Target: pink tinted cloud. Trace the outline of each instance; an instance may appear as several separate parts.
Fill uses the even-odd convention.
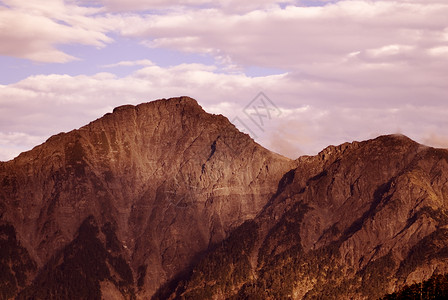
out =
[[[131,28],[122,29],[124,34],[151,38],[153,47],[166,47],[196,52],[206,51],[229,55],[235,61],[242,64],[251,64],[284,68],[301,68],[311,63],[333,62],[357,51],[366,51],[372,57],[382,49],[386,50],[402,44],[402,52],[408,47],[422,49],[431,48],[445,42],[443,30],[447,26],[444,16],[448,11],[448,4],[405,3],[398,1],[341,1],[321,7],[305,7],[289,6],[285,8],[275,7],[268,9],[255,10],[241,14],[235,14],[217,9],[188,10],[153,16],[143,17]],[[387,50],[383,52],[387,57]]]
[[[29,149],[53,134],[82,126],[110,111],[116,106],[128,103],[134,104],[173,96],[188,95],[196,98],[208,112],[225,114],[231,121],[238,117],[257,135],[256,141],[268,148],[292,158],[305,154],[315,154],[328,145],[371,138],[381,134],[401,132],[420,142],[441,145],[444,137],[448,136],[447,104],[428,101],[419,105],[413,105],[398,101],[364,101],[361,105],[357,103],[358,94],[363,93],[362,89],[352,94],[345,92],[344,87],[330,82],[323,84],[319,81],[304,80],[291,74],[287,74],[259,77],[251,77],[240,73],[230,74],[222,73],[214,65],[184,64],[164,68],[155,64],[142,67],[128,76],[119,77],[111,73],[100,73],[90,76],[47,75],[33,76],[14,84],[0,86],[0,134],[4,135],[0,160],[10,159],[13,154],[9,149]],[[264,91],[282,112],[266,122],[262,129],[256,127],[244,112],[245,108],[260,91]],[[382,91],[377,91],[372,99],[381,97]],[[428,137],[431,132],[437,134],[438,139]],[[337,98],[350,97],[343,102]],[[127,65],[131,62],[126,62],[118,65]]]
[[[102,21],[100,22],[91,15],[96,13],[98,10],[85,8],[74,5],[68,5],[62,1],[54,0],[42,2],[40,1],[9,1],[3,1],[7,6],[0,6],[0,54],[4,55],[28,59],[34,61],[47,63],[51,62],[64,63],[71,61],[78,59],[77,58],[58,49],[57,46],[64,44],[78,44],[89,45],[97,47],[103,47],[113,40],[106,35],[108,24]]]
[[[370,138],[380,134],[401,132],[421,142],[440,144],[448,134],[446,94],[448,78],[448,28],[446,24],[447,4],[443,1],[338,1],[321,7],[279,6],[267,0],[262,6],[240,6],[245,8],[234,10],[224,7],[234,2],[209,3],[207,8],[190,9],[201,1],[166,10],[139,13],[107,12],[107,8],[88,8],[75,3],[54,0],[46,7],[38,1],[9,2],[10,8],[1,8],[0,30],[0,53],[40,61],[65,62],[75,58],[57,48],[59,44],[85,44],[101,48],[111,41],[107,34],[114,32],[162,50],[167,48],[194,53],[206,53],[215,57],[216,65],[181,64],[164,67],[148,60],[126,61],[109,64],[105,72],[90,76],[37,75],[0,88],[0,131],[5,137],[2,149],[32,147],[29,137],[39,138],[81,126],[122,104],[137,103],[170,96],[189,95],[197,99],[206,109],[225,114],[231,119],[242,114],[244,107],[260,91],[264,92],[285,112],[279,117],[271,120],[262,131],[257,131],[258,141],[267,147],[291,157],[316,153],[327,145]],[[248,76],[242,71],[248,65],[285,70],[282,74],[273,76]],[[140,67],[130,75],[120,77],[111,73],[122,66]],[[129,5],[142,5],[142,1],[133,1]],[[145,2],[157,6],[159,2]]]
[[[428,136],[423,139],[423,143],[430,145],[432,145],[435,147],[444,148],[448,148],[448,137],[445,135],[441,135],[437,133],[430,133],[429,136]]]

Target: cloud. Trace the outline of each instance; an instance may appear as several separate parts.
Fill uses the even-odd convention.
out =
[[[435,46],[443,43],[443,31],[446,26],[444,15],[448,12],[448,4],[433,4],[409,3],[398,1],[341,1],[318,7],[288,6],[284,8],[277,6],[267,9],[259,9],[240,14],[236,14],[215,8],[182,11],[136,18],[134,26],[122,28],[122,33],[126,35],[149,38],[153,47],[165,47],[194,52],[214,52],[227,55],[240,64],[252,64],[262,66],[282,68],[301,68],[312,63],[333,62],[355,51],[367,51],[392,50],[393,45],[402,45],[426,49],[427,45]]]
[[[306,153],[301,149],[304,147],[308,150],[309,145],[314,143],[314,139],[309,136],[308,127],[304,122],[304,120],[292,119],[278,120],[275,127],[267,132],[267,136],[263,142],[264,146],[273,151],[281,154],[292,159],[295,159]]]
[[[162,98],[186,95],[194,97],[206,106],[220,103],[223,99],[228,98],[234,101],[250,99],[254,90],[257,91],[260,87],[281,80],[281,76],[249,77],[242,74],[226,74],[217,72],[216,66],[197,64],[181,64],[166,68],[140,61],[119,63],[115,65],[140,65],[140,69],[125,77],[118,77],[112,73],[104,72],[89,76],[84,75],[74,76],[56,74],[31,76],[14,84],[0,85],[0,134],[4,138],[0,159],[5,160],[13,158],[9,155],[17,153],[7,149],[17,149],[26,150],[31,148],[33,142],[42,142],[51,135],[70,130],[80,127],[110,111],[115,107],[127,103],[136,104]]]
[[[441,47],[437,47],[431,48],[428,50],[429,54],[436,56],[448,57],[448,46],[439,46]]]
[[[105,65],[101,67],[105,68],[126,67],[139,66],[152,66],[155,64],[151,61],[146,59],[145,60],[129,61],[122,61],[117,63]]]
[[[431,101],[421,101],[414,104],[389,97],[386,101],[373,101],[358,103],[355,99],[367,91],[362,88],[352,91],[344,84],[329,82],[324,84],[318,79],[303,78],[290,72],[278,75],[252,77],[241,73],[224,73],[215,66],[200,64],[182,64],[166,67],[139,61],[115,64],[141,66],[128,76],[119,77],[112,73],[104,72],[89,76],[49,75],[32,76],[13,84],[0,86],[0,160],[7,160],[20,151],[27,150],[54,134],[80,127],[110,111],[115,107],[127,103],[136,104],[161,98],[188,95],[198,100],[206,111],[225,115],[243,131],[252,132],[257,142],[270,149],[292,158],[305,154],[315,154],[328,145],[371,138],[381,134],[401,132],[420,142],[436,145],[445,145],[439,141],[448,136],[448,109],[445,102]],[[262,90],[275,106],[270,109],[279,109],[281,113],[273,113],[270,118],[264,117],[262,126],[257,125],[248,115],[252,112],[253,102]],[[390,90],[373,91],[368,99],[382,99]],[[438,139],[430,137],[430,133],[437,133]],[[408,97],[416,91],[409,88]],[[258,113],[266,115],[266,111],[259,109]],[[345,97],[348,101],[338,101]]]
[[[326,66],[345,67],[340,65],[350,57],[357,60],[357,65],[371,71],[372,67],[395,69],[401,67],[386,63],[397,59],[414,67],[420,62],[431,59],[448,60],[444,55],[448,34],[445,17],[448,12],[448,5],[442,1],[323,1],[321,5],[311,7],[294,5],[295,1],[266,0],[257,2],[229,0],[152,1],[140,0],[120,1],[114,0],[92,1],[75,1],[49,0],[44,3],[36,0],[24,1],[3,0],[6,6],[0,8],[1,40],[0,53],[42,62],[67,62],[75,59],[74,55],[58,50],[58,45],[79,44],[103,47],[113,41],[109,36],[115,33],[140,40],[144,44],[154,48],[173,49],[191,53],[206,53],[214,56],[219,60],[227,60],[234,70],[242,66],[256,66],[298,71],[314,75]]]
[[[49,63],[64,63],[76,60],[74,56],[57,49],[57,45],[68,44],[76,44],[89,45],[102,48],[113,40],[106,35],[108,25],[104,18],[100,21],[91,15],[99,11],[74,5],[67,5],[62,1],[54,0],[42,2],[38,1],[3,1],[7,6],[0,6],[0,54],[10,56],[28,59],[33,61]]]
[[[0,129],[3,141],[0,153],[4,159],[9,159],[13,149],[26,149],[26,145],[62,130],[66,131],[83,125],[122,104],[143,102],[172,96],[187,95],[194,97],[209,111],[225,114],[231,120],[241,120],[262,145],[291,157],[316,153],[327,145],[369,138],[382,134],[401,132],[421,142],[442,146],[443,137],[448,135],[446,92],[448,77],[448,27],[446,21],[448,5],[445,1],[404,0],[400,1],[319,1],[317,6],[293,5],[311,1],[260,1],[223,1],[196,0],[186,1],[103,1],[77,0],[20,1],[4,0],[0,10],[0,54],[24,58],[40,62],[66,62],[77,59],[75,53],[57,48],[61,45],[86,45],[102,48],[113,42],[111,36],[118,35],[150,47],[161,52],[167,49],[214,57],[215,64],[196,63],[174,64],[166,68],[151,56],[101,65],[95,75],[34,75],[12,84],[0,86]],[[270,119],[261,130],[245,114],[245,107],[262,90],[282,111],[281,116]],[[270,70],[274,68],[279,75],[263,76],[249,76],[243,72],[253,66]],[[114,72],[123,67],[130,67],[131,74],[119,77]]]
[[[26,149],[30,149],[45,140],[45,137],[36,136],[27,134],[22,132],[10,132],[8,133],[0,132],[0,161],[15,157]]]
[[[132,16],[132,26],[125,26],[118,29],[121,35],[142,39],[147,46],[158,49],[173,49],[189,53],[204,53],[214,56],[218,62],[226,62],[235,70],[242,70],[246,66],[254,66],[284,70],[304,80],[314,81],[316,86],[330,84],[346,90],[346,96],[339,101],[387,101],[391,98],[415,103],[431,96],[429,101],[446,101],[442,90],[446,89],[448,61],[446,50],[448,28],[445,17],[448,13],[448,4],[441,1],[338,1],[315,7],[292,6],[263,8],[237,14],[214,7],[194,10],[184,9],[180,11],[153,15]],[[405,90],[410,88],[416,91],[411,95]],[[384,92],[377,98],[379,90]]]
[[[444,148],[448,149],[448,136],[442,135],[440,135],[436,133],[430,133],[428,136],[423,139],[423,142],[426,144],[431,145],[435,147]]]

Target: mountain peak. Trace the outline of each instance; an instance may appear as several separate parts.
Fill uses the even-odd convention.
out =
[[[0,172],[0,220],[14,225],[17,237],[39,268],[45,267],[47,277],[57,276],[69,258],[64,254],[95,245],[107,262],[96,266],[105,269],[106,265],[118,261],[127,271],[119,276],[133,288],[128,272],[132,273],[141,290],[142,298],[149,298],[157,288],[192,263],[196,255],[224,239],[232,229],[252,218],[261,210],[276,191],[278,182],[286,171],[293,167],[292,161],[269,151],[257,144],[246,134],[240,132],[225,117],[206,113],[193,98],[179,97],[135,105],[125,105],[77,130],[56,135],[43,144],[2,165]],[[112,279],[106,276],[87,280],[109,281],[109,285],[115,286]],[[92,264],[86,260],[75,268],[83,268]],[[34,286],[24,293],[34,295]],[[119,272],[113,264],[108,272]],[[54,291],[53,295],[66,292]],[[79,256],[84,257],[85,253],[80,251]]]
[[[188,107],[197,110],[199,109],[203,111],[202,107],[198,103],[195,99],[187,96],[176,97],[165,99],[165,98],[135,105],[128,104],[119,106],[113,109],[113,113],[122,111],[139,109],[145,107],[159,107],[163,106],[172,109],[176,109]]]
[[[193,98],[178,97],[134,105],[123,105],[80,129],[54,136],[41,145],[11,161],[0,164],[0,243],[7,249],[0,262],[5,275],[0,285],[9,287],[3,298],[85,298],[89,296],[119,299],[166,299],[172,296],[199,299],[227,297],[269,299],[333,296],[337,298],[377,298],[415,280],[428,279],[436,264],[439,271],[448,270],[446,259],[448,221],[446,207],[448,176],[448,151],[424,147],[402,135],[387,135],[370,140],[327,147],[317,155],[290,160],[261,147],[222,116],[207,114]]]
[[[222,122],[224,118],[229,123],[227,119],[221,116],[212,115],[205,112],[195,99],[185,96],[166,99],[161,99],[135,105],[130,104],[119,106],[113,109],[112,113],[107,113],[102,117],[84,127],[88,128],[92,124],[107,122],[122,122],[131,121],[130,125],[137,120],[148,123],[157,121],[168,123],[169,126],[174,127],[185,123],[189,117],[199,122],[206,120],[214,122]],[[172,118],[179,118],[178,122],[172,122]]]

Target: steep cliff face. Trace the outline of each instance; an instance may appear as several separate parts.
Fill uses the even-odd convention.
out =
[[[260,147],[248,136],[238,131],[225,117],[207,114],[192,98],[182,97],[165,100],[160,100],[135,106],[123,106],[78,130],[53,136],[45,143],[11,161],[0,164],[0,212],[2,225],[12,227],[18,242],[10,247],[19,247],[30,260],[24,281],[29,283],[41,269],[33,284],[21,293],[23,297],[37,295],[41,298],[51,295],[68,295],[75,291],[48,283],[59,278],[83,286],[82,282],[93,282],[90,288],[103,297],[148,298],[164,283],[193,263],[208,247],[221,241],[236,227],[257,215],[275,192],[280,178],[297,163]],[[19,285],[15,280],[16,290],[20,290],[25,284]],[[35,294],[40,290],[47,290],[48,294]],[[82,270],[74,275],[73,270]]]
[[[448,151],[422,146],[403,136],[385,136],[369,141],[328,147],[315,157],[302,157],[297,161],[298,167],[284,175],[276,194],[259,216],[236,229],[218,248],[211,252],[197,264],[187,279],[163,295],[190,299],[226,298],[245,299],[309,299],[313,298],[338,299],[375,299],[391,292],[399,290],[402,286],[429,279],[433,273],[448,273]]]

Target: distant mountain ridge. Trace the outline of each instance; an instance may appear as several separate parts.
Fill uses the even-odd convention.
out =
[[[0,162],[0,238],[1,298],[36,299],[288,299],[316,298],[331,299],[374,299],[399,290],[406,285],[429,279],[434,274],[448,274],[448,214],[448,150],[425,147],[401,135],[382,136],[372,140],[328,147],[316,156],[306,156],[291,160],[269,151],[254,142],[249,136],[238,131],[225,117],[208,114],[190,97],[159,100],[134,106],[126,105],[77,130],[53,136],[44,143],[8,162]]]

